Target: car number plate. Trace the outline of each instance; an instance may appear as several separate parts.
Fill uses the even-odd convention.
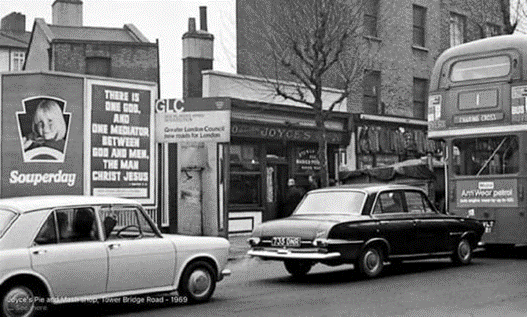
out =
[[[491,233],[494,225],[494,220],[485,220],[487,221],[482,221],[482,223],[485,229],[485,233]]]
[[[283,247],[281,246],[294,247],[300,247],[301,243],[301,238],[299,237],[273,237],[271,243],[272,246],[276,246]]]

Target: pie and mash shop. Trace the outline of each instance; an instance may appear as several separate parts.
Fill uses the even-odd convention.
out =
[[[8,73],[0,74],[0,86],[2,97],[0,105],[2,134],[0,167],[2,172],[0,197],[59,194],[74,195],[96,195],[132,198],[146,205],[156,205],[156,200],[154,110],[157,88],[155,83],[48,72],[26,72],[14,74]]]

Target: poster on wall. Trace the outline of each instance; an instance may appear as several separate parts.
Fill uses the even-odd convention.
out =
[[[1,78],[2,101],[1,106],[1,131],[2,135],[1,152],[1,168],[2,172],[1,197],[62,194],[61,195],[83,194],[83,157],[84,91],[83,78],[40,73],[28,73],[26,74],[3,74]]]
[[[157,142],[166,143],[191,142],[214,142],[225,143],[230,142],[230,100],[227,98],[189,98],[185,99],[161,99],[156,101],[156,138]]]
[[[89,195],[110,196],[132,198],[144,204],[150,205],[155,203],[155,155],[154,118],[153,109],[155,97],[155,87],[131,83],[88,80],[87,85],[88,104],[87,121],[91,123],[87,131],[87,145],[89,153],[85,158],[89,171],[86,185]]]
[[[295,152],[296,153],[295,160],[295,173],[304,173],[318,171],[320,170],[320,162],[318,158],[318,150],[313,147],[298,147]]]

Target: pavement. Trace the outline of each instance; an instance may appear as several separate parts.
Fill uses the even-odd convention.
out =
[[[228,239],[231,245],[230,247],[229,254],[229,261],[232,261],[246,257],[247,257],[247,252],[250,248],[248,242],[247,244],[247,240],[250,236],[250,234],[244,234],[242,235],[229,235]]]

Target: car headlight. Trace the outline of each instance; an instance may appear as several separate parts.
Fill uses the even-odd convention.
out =
[[[255,246],[259,244],[261,240],[259,237],[252,237],[248,239],[247,238],[247,242],[252,246]]]
[[[319,247],[324,248],[328,246],[328,240],[324,238],[318,238],[320,239],[316,239],[313,241],[313,245],[316,247]]]
[[[325,230],[321,230],[316,232],[315,238],[313,241],[313,245],[316,247],[326,247],[328,243],[327,240],[327,233]]]

